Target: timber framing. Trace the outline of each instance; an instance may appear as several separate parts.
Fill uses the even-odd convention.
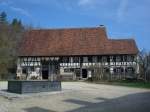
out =
[[[25,33],[24,38],[20,46],[19,50],[17,76],[25,75],[28,80],[34,76],[35,76],[39,79],[55,80],[59,78],[66,77],[72,77],[73,80],[80,79],[85,79],[95,77],[99,79],[103,78],[109,74],[109,79],[123,79],[126,77],[134,77],[138,72],[138,66],[137,62],[138,58],[137,56],[138,52],[138,49],[134,40],[132,39],[118,39],[114,40],[112,39],[108,39],[105,27],[97,27],[93,28],[81,28],[61,29],[39,30],[32,30]]]

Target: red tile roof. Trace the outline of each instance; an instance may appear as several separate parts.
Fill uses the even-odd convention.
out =
[[[46,29],[40,30],[31,30],[25,33],[22,43],[20,46],[19,52],[19,56],[59,56],[78,55],[102,55],[121,54],[136,54],[138,53],[138,49],[134,40],[132,39],[124,39],[120,40],[108,39],[107,36],[106,32],[105,27],[97,27],[93,28],[80,28],[60,29],[52,29],[44,30]]]

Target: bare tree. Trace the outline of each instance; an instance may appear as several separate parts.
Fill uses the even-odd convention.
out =
[[[139,58],[138,62],[139,60],[138,64],[139,62],[140,73],[140,77],[144,79],[145,82],[149,80],[150,80],[150,73],[149,75],[150,71],[150,52],[146,52],[146,50],[142,50],[139,54]]]

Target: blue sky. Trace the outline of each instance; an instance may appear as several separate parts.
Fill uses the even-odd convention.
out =
[[[32,26],[40,28],[55,28],[78,27],[92,27],[101,25],[101,24],[106,26],[108,32],[108,36],[111,38],[134,38],[136,41],[139,48],[139,49],[143,49],[144,48],[148,50],[150,50],[150,13],[149,15],[150,7],[150,0],[0,0],[0,11],[5,11],[8,15],[8,19],[12,21],[12,18],[18,18],[22,20],[24,24],[32,25]]]

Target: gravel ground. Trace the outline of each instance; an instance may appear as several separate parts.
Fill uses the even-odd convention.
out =
[[[0,90],[7,89],[7,83],[8,85],[7,81],[0,81]]]
[[[23,96],[25,97],[18,97],[10,99],[11,98],[7,98],[0,94],[0,112],[134,112],[132,111],[139,112],[150,112],[150,90],[146,89],[128,88],[130,87],[115,86],[99,84],[92,84],[81,82],[63,82],[62,84],[63,90],[62,92],[42,93],[34,95],[35,94],[29,95],[31,94],[25,95]],[[6,81],[2,83],[0,83],[0,89],[6,89],[7,85]]]

